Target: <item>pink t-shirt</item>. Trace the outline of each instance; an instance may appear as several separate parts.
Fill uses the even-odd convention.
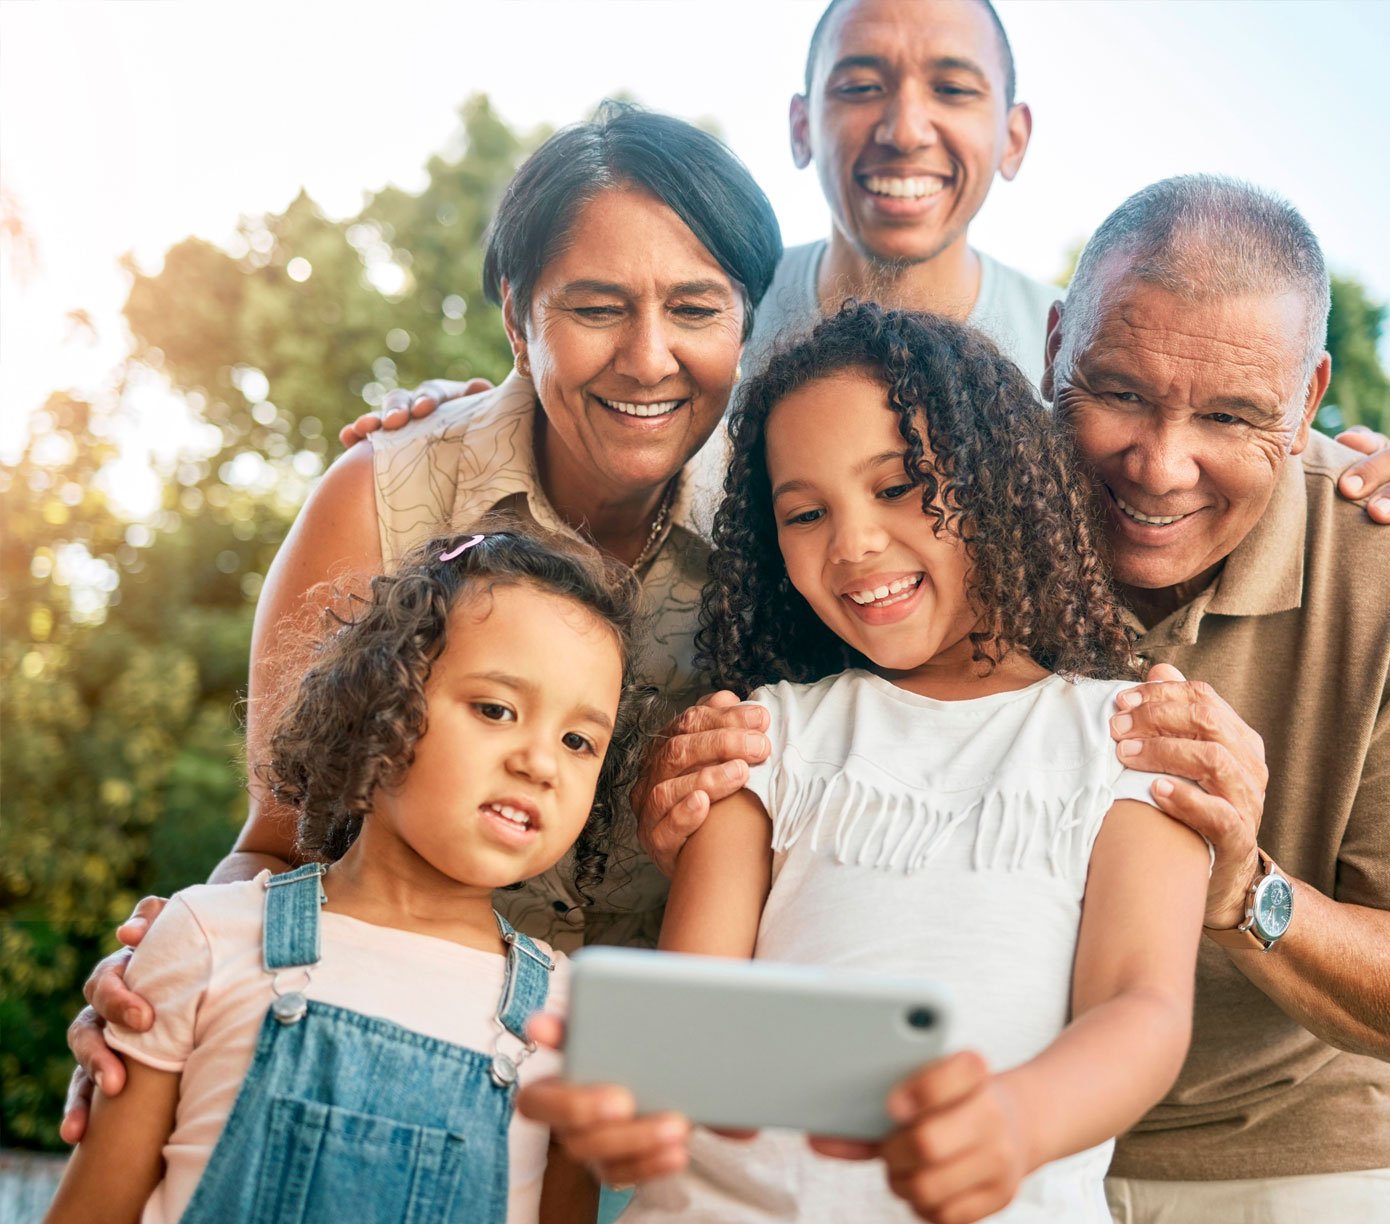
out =
[[[260,958],[265,871],[253,881],[193,887],[176,894],[142,941],[125,975],[129,985],[155,1005],[155,1026],[143,1035],[113,1023],[107,1030],[110,1046],[152,1068],[182,1073],[175,1126],[164,1148],[165,1176],[146,1205],[141,1224],[174,1224],[183,1214],[222,1130],[253,1056],[256,1037],[273,996]],[[503,982],[505,957],[419,934],[370,924],[339,914],[321,913],[321,961],[311,969],[310,999],[375,1016],[462,1047],[491,1052],[497,1033],[494,1017]],[[515,1114],[509,1133],[509,1224],[536,1220],[548,1146],[548,1130]],[[568,960],[542,943],[541,948],[557,961],[545,1010],[563,1012],[568,994]],[[560,1055],[540,1048],[521,1064],[521,1083],[560,1072]],[[520,1044],[507,1036],[503,1047],[513,1054]]]

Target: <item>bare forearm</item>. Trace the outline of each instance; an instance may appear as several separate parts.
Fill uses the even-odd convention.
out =
[[[151,1070],[133,1062],[127,1087],[117,1098],[96,1092],[86,1135],[72,1155],[44,1224],[138,1224],[147,1200],[164,1175],[163,1148],[173,1126],[179,1079],[177,1074]]]
[[[1310,885],[1295,880],[1295,914],[1287,935],[1269,952],[1229,950],[1231,961],[1283,1011],[1321,1039],[1341,1049],[1390,1061],[1390,912],[1331,900]]]
[[[1078,1017],[1048,1048],[1032,1060],[999,1076],[1018,1104],[1027,1139],[1030,1169],[1085,1149],[1126,1131],[1163,1096],[1178,1074],[1190,1040],[1190,1005],[1162,993],[1137,990],[1119,995]]]

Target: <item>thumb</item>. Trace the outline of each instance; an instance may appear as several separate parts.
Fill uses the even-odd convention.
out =
[[[1146,682],[1151,683],[1174,682],[1183,682],[1186,678],[1177,668],[1170,664],[1160,663],[1153,666],[1149,671],[1146,677]]]

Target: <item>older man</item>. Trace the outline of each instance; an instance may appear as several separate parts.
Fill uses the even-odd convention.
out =
[[[1097,231],[1082,256],[1067,303],[1053,309],[1044,386],[1094,469],[1116,578],[1133,612],[1142,652],[1206,683],[1145,686],[1139,707],[1117,714],[1114,733],[1134,764],[1197,778],[1156,797],[1161,808],[1204,833],[1216,848],[1191,1055],[1172,1094],[1118,1145],[1111,1203],[1118,1220],[1390,1220],[1390,986],[1390,540],[1335,491],[1348,452],[1309,430],[1330,373],[1325,341],[1329,283],[1317,241],[1293,208],[1243,184],[1204,176],[1160,182],[1129,199]]]

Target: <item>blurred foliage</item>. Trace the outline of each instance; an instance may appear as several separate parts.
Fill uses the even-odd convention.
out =
[[[228,850],[245,816],[236,704],[244,688],[252,615],[263,576],[314,476],[338,452],[337,430],[394,387],[438,376],[504,374],[511,362],[499,316],[481,295],[482,238],[494,204],[522,158],[546,133],[518,136],[478,96],[465,103],[454,147],[429,160],[427,185],[418,195],[388,187],[347,220],[331,221],[303,193],[278,215],[244,219],[227,250],[191,237],[169,250],[159,271],[147,275],[129,263],[131,358],[110,390],[87,401],[56,393],[34,418],[23,457],[0,470],[6,525],[0,554],[0,750],[3,754],[4,810],[0,848],[0,1144],[61,1148],[56,1131],[69,1072],[65,1027],[82,1004],[81,985],[96,958],[115,947],[113,929],[146,892],[163,895],[202,878]],[[203,447],[162,471],[162,508],[145,523],[121,519],[102,489],[131,391],[164,380],[202,427]],[[17,239],[6,244],[12,265],[24,253]]]
[[[1333,275],[1331,279],[1332,300],[1328,323],[1327,350],[1332,358],[1332,379],[1314,423],[1316,428],[1331,436],[1358,424],[1390,435],[1390,377],[1381,362],[1380,347],[1387,315],[1387,305],[1372,303],[1363,284],[1352,278]],[[1064,288],[1070,283],[1085,242],[1077,242],[1068,250],[1062,269],[1052,282]]]
[[[1329,317],[1327,346],[1332,358],[1332,379],[1315,424],[1326,433],[1335,434],[1353,425],[1363,425],[1390,435],[1390,377],[1382,365],[1379,354],[1387,313],[1387,305],[1371,302],[1363,285],[1353,279],[1332,276],[1332,305]]]

